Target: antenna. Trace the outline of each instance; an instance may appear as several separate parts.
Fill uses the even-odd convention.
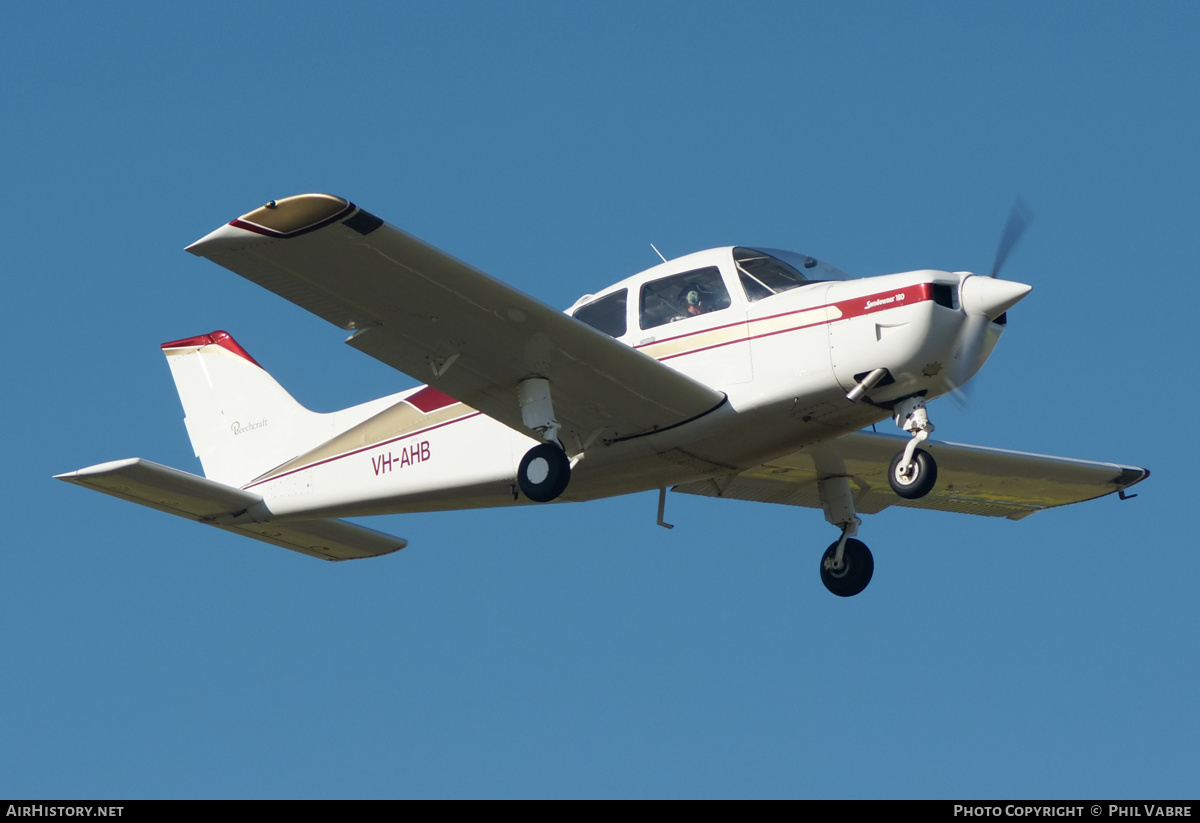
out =
[[[650,244],[655,253],[661,258],[664,263],[667,262],[667,258],[661,253],[653,243]]]

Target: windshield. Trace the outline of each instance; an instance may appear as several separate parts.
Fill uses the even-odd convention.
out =
[[[852,279],[849,275],[836,268],[808,256],[784,250],[737,247],[733,252],[738,274],[749,300],[753,302],[809,283]]]

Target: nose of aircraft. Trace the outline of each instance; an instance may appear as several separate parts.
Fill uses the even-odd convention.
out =
[[[1026,284],[976,275],[971,275],[963,281],[960,292],[961,306],[968,315],[984,315],[990,319],[994,319],[1017,303],[1031,291],[1032,287]]]

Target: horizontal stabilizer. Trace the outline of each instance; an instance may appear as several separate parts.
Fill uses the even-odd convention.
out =
[[[274,521],[258,522],[253,517],[270,516],[259,495],[140,458],[131,458],[98,465],[55,476],[60,479],[136,503],[322,559],[341,560],[378,556],[402,549],[407,545],[405,540],[341,520]]]

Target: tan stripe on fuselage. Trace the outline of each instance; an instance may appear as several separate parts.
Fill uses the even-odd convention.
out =
[[[807,310],[768,317],[750,321],[750,336],[755,337],[833,321],[842,318],[842,311],[836,305],[829,305]]]
[[[823,306],[817,308],[752,320],[748,321],[749,331],[746,324],[740,323],[651,343],[639,347],[640,351],[661,360],[747,339],[841,319],[842,313],[836,306]]]
[[[423,413],[406,401],[400,402],[313,449],[275,468],[246,485],[251,485],[299,468],[394,439],[442,423],[472,414],[475,410],[462,403],[455,403],[427,414]]]

